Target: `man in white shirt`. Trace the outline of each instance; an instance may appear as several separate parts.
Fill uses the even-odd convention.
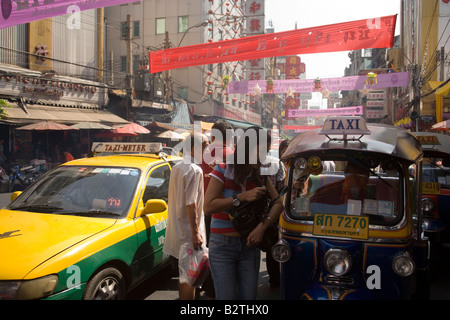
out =
[[[184,159],[172,168],[168,193],[168,214],[166,234],[163,252],[169,255],[172,263],[178,265],[179,253],[182,244],[191,241],[195,249],[206,245],[206,239],[203,208],[204,194],[203,175],[203,171],[197,163],[201,163],[201,159],[204,148],[209,144],[206,135],[196,133],[187,137],[185,141],[184,152]],[[193,300],[195,296],[195,288],[186,283],[179,283],[179,290],[180,300]]]

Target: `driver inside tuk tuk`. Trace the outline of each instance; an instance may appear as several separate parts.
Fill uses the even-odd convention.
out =
[[[338,181],[327,184],[317,189],[314,194],[310,199],[310,203],[320,203],[330,205],[340,205],[348,203],[349,199],[362,201],[366,196],[366,191],[370,173],[370,167],[352,160],[348,160],[345,170],[345,178]]]

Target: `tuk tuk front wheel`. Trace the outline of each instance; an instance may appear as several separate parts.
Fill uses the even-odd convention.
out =
[[[427,270],[418,270],[416,274],[416,290],[412,298],[415,300],[428,300],[430,295],[430,285],[431,275],[430,268],[425,269]]]

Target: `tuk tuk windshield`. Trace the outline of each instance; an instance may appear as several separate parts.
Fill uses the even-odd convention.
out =
[[[441,189],[450,189],[450,167],[448,161],[443,161],[439,158],[424,158],[423,165],[423,182],[439,183]]]
[[[393,159],[362,161],[347,157],[338,156],[334,158],[321,159],[321,169],[313,175],[311,169],[303,169],[302,162],[307,163],[303,158],[296,158],[290,167],[290,191],[287,198],[286,211],[291,218],[302,220],[312,220],[316,213],[327,214],[361,215],[368,216],[370,224],[393,225],[401,221],[403,209],[403,183],[404,177],[400,164]]]

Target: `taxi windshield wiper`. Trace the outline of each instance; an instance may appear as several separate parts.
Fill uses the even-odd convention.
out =
[[[34,205],[27,205],[19,206],[11,208],[11,210],[20,210],[36,212],[51,213],[58,210],[62,210],[64,209],[60,207],[45,205],[41,205],[38,204]]]
[[[67,212],[57,212],[57,214],[68,215],[80,215],[93,216],[100,215],[98,216],[105,215],[114,216],[118,216],[122,215],[120,213],[104,210],[100,210],[96,209],[94,210],[85,211],[71,212],[73,211]]]

